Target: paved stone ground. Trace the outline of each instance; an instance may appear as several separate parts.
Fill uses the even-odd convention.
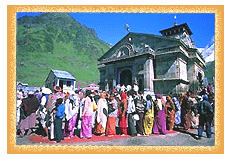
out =
[[[143,137],[132,137],[121,139],[115,139],[107,141],[92,141],[88,140],[88,142],[84,142],[66,143],[38,143],[32,142],[28,139],[28,135],[23,138],[17,138],[16,140],[16,144],[19,145],[91,145],[116,146],[214,146],[215,144],[215,137],[214,133],[215,131],[213,127],[212,129],[212,138],[206,138],[206,133],[204,132],[201,140],[196,140],[197,130],[185,131],[178,131],[174,133],[163,135],[154,135],[146,137],[142,136]]]

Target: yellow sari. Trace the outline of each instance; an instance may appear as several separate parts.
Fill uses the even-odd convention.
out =
[[[153,124],[154,120],[154,108],[153,103],[151,103],[152,105],[151,109],[147,110],[146,112],[143,120],[144,132],[145,135],[148,135],[152,133]]]

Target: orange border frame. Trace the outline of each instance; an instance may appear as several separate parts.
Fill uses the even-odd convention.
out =
[[[177,6],[169,5],[171,6],[162,5],[150,6],[146,5],[134,6],[124,6],[116,5],[112,6],[108,5],[88,5],[68,6],[62,5],[58,6],[52,5],[8,5],[7,8],[7,82],[7,153],[10,154],[83,154],[223,154],[224,152],[224,5],[207,5],[209,6],[201,5],[196,5],[186,6],[188,5]],[[216,60],[215,69],[215,86],[216,104],[215,108],[216,113],[215,120],[215,146],[76,146],[72,146],[24,145],[16,145],[16,135],[15,131],[16,115],[16,62],[16,12],[118,12],[122,13],[126,12],[139,13],[209,13],[215,13],[215,62]]]

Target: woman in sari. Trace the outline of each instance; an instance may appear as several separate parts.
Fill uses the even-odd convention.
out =
[[[154,107],[152,101],[152,97],[149,95],[147,95],[146,98],[147,102],[146,100],[146,105],[144,118],[143,120],[144,130],[144,134],[147,136],[152,133],[152,131],[154,120]]]
[[[188,91],[187,94],[188,95],[182,94],[180,102],[181,108],[181,120],[182,126],[183,126],[185,130],[187,130],[191,128],[191,102],[188,97],[189,93]]]
[[[92,118],[93,112],[92,101],[90,97],[89,96],[91,95],[91,91],[89,90],[87,90],[86,93],[86,97],[84,101],[84,105],[82,115],[81,127],[80,132],[80,138],[83,139],[81,138],[86,138],[90,139],[92,136]]]
[[[64,136],[71,137],[73,137],[74,133],[74,129],[76,124],[77,116],[79,108],[79,104],[78,101],[73,98],[74,97],[70,95],[66,100],[65,105],[65,112],[66,118],[64,132]]]
[[[175,105],[176,110],[175,111],[175,127],[178,128],[179,124],[180,126],[181,120],[181,109],[180,104],[178,100],[174,95],[172,99]]]
[[[119,110],[118,112],[119,124],[121,135],[127,135],[127,123],[126,118],[127,102],[127,95],[123,92],[121,95],[121,100]]]
[[[108,116],[106,130],[106,134],[107,136],[111,136],[116,135],[116,120],[118,109],[118,104],[115,98],[115,95],[113,94],[111,94],[110,99],[108,110]]]
[[[162,96],[163,95],[158,94],[156,95],[155,108],[155,115],[153,128],[153,132],[156,134],[161,134],[165,135],[166,133],[166,120],[165,107],[164,109],[165,105],[165,102]]]
[[[128,106],[127,101],[127,96],[125,92],[122,92],[121,97],[121,103],[123,103],[124,107],[123,113],[126,114]]]
[[[166,107],[165,111],[167,116],[166,119],[166,124],[167,130],[171,131],[172,129],[173,131],[175,120],[175,106],[170,96],[168,96],[167,95],[166,100],[165,109]]]
[[[106,98],[106,95],[103,93],[100,94],[100,99],[98,100],[97,107],[98,107],[97,110],[97,114],[95,124],[95,134],[100,135],[105,135],[105,131],[107,122],[108,111],[108,107],[107,102],[105,98]]]

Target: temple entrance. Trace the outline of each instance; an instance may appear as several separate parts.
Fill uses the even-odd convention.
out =
[[[143,83],[143,79],[141,78],[140,77],[138,82],[139,84],[139,91],[143,92],[144,90],[144,89],[143,85],[144,87]]]
[[[132,85],[132,72],[129,70],[123,70],[120,75],[120,83],[121,87],[124,83],[125,86],[130,85]]]

